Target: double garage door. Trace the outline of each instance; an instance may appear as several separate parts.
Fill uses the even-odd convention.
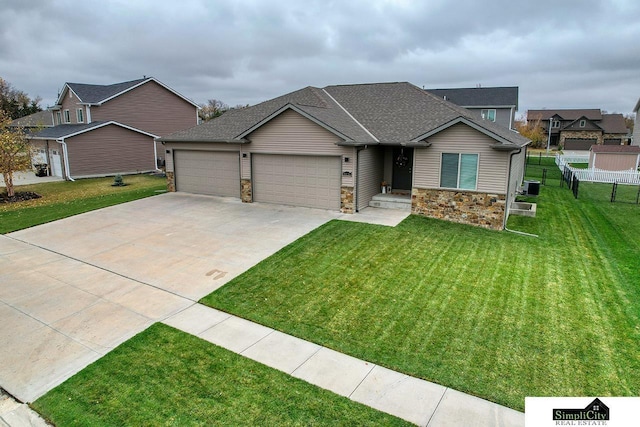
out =
[[[253,192],[253,201],[334,210],[340,210],[341,162],[341,158],[336,156],[319,156],[264,154],[253,154],[251,160]],[[174,166],[177,191],[220,196],[240,197],[240,164],[238,152],[219,152],[174,150]]]
[[[174,167],[177,191],[200,194],[223,196],[240,197],[240,177],[239,152],[190,151],[186,150],[174,150]]]
[[[323,156],[253,154],[252,159],[252,169],[253,197],[256,202],[263,202],[335,210],[340,210],[341,162],[341,157]]]

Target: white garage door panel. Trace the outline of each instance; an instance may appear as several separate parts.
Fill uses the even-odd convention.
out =
[[[254,154],[252,160],[254,200],[258,202],[264,202],[336,210],[340,210],[341,162],[340,157],[311,156],[277,155]]]
[[[174,150],[174,166],[177,191],[200,194],[223,196],[240,197],[239,156],[238,152],[218,152]]]

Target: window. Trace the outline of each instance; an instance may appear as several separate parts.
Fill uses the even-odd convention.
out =
[[[496,118],[496,110],[494,109],[482,109],[481,112],[482,119],[487,120],[494,122],[495,122]]]
[[[579,126],[582,128],[585,127],[586,123],[586,120],[582,119],[584,120],[580,120]]]
[[[559,128],[560,126],[560,121],[558,120],[554,120],[552,123],[552,128]]]
[[[69,123],[71,122],[70,117],[70,113],[68,109],[67,109],[65,110],[64,111],[64,121],[65,123]]]
[[[78,109],[77,110],[77,122],[79,123],[83,123],[84,121],[83,114],[83,110],[84,109],[80,108]]]
[[[57,123],[58,125],[62,124],[62,115],[60,111],[57,111],[56,113]]]
[[[446,153],[442,153],[440,179],[440,187],[447,188],[453,188],[471,190],[475,190],[477,186],[478,162],[478,154]]]

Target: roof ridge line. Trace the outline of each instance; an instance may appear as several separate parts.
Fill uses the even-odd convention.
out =
[[[350,118],[364,130],[367,134],[373,138],[375,142],[380,142],[376,136],[374,135],[347,110],[324,88],[322,88],[322,91],[342,109]]]

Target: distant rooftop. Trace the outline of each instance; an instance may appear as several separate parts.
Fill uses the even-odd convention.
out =
[[[509,107],[514,106],[517,111],[518,105],[518,92],[519,88],[517,87],[489,87],[467,88],[426,89],[427,91],[439,97],[463,107]]]

